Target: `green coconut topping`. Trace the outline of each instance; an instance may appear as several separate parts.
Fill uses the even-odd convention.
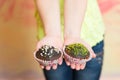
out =
[[[76,57],[78,57],[85,58],[89,56],[89,52],[87,48],[83,45],[79,43],[75,43],[75,44],[66,45],[65,50],[67,53]]]

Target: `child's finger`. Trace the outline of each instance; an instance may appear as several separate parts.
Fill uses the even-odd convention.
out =
[[[80,64],[76,64],[76,70],[80,70]]]
[[[54,70],[57,69],[57,64],[54,64],[52,67]]]
[[[82,64],[81,63],[80,67],[83,71],[84,67],[85,69],[86,63]]]
[[[61,65],[63,61],[63,59],[61,57],[58,62],[59,65]]]
[[[70,62],[66,60],[65,61],[68,66],[70,66]]]
[[[52,68],[50,66],[46,66],[46,70],[50,70]]]
[[[92,57],[95,58],[96,56],[96,54],[94,53],[92,53]]]
[[[93,59],[94,57],[95,59],[96,55],[90,46],[89,48],[88,48],[92,56]]]
[[[72,63],[70,64],[72,69],[75,69],[75,65],[76,64]]]
[[[39,66],[43,69],[44,69],[44,66],[42,65]]]

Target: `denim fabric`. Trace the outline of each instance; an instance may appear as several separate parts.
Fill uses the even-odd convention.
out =
[[[48,71],[47,70],[43,70],[43,71],[45,75],[46,80],[99,80],[100,75],[101,73],[103,61],[103,51],[104,51],[103,49],[104,45],[104,41],[101,41],[101,42],[96,45],[97,46],[92,47],[92,48],[96,54],[97,56],[97,57],[93,59],[88,62],[87,61],[86,68],[83,70],[81,70],[77,71],[72,69],[68,66],[66,64],[64,60],[62,64],[63,65],[57,66],[59,67],[55,70],[52,69]]]

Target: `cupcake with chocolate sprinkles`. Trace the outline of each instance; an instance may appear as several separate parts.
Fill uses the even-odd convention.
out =
[[[48,66],[49,65],[50,66],[54,64],[58,64],[59,57],[60,59],[62,55],[62,54],[60,50],[52,46],[46,45],[42,46],[38,51],[36,51],[34,55],[36,60],[42,65],[44,66]]]
[[[64,55],[65,59],[69,60],[68,61],[72,63],[73,62],[79,64],[85,63],[86,62],[90,60],[91,59],[91,55],[87,48],[82,44],[78,43],[73,44],[67,45],[66,45],[64,49]]]

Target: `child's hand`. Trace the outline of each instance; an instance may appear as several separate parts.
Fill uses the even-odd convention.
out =
[[[81,43],[82,44],[89,50],[90,54],[90,56],[91,54],[94,59],[96,56],[89,44],[86,43],[86,42],[79,38],[65,38],[64,45],[67,45],[75,43]],[[77,64],[73,62],[72,63],[67,59],[65,58],[66,63],[69,67],[70,65],[72,69],[81,70],[79,69],[84,69],[86,65],[86,62],[82,64]]]
[[[63,43],[61,38],[58,36],[59,37],[47,36],[45,37],[41,40],[38,42],[37,46],[37,50],[39,50],[42,46],[47,45],[52,46],[57,49],[60,50],[61,54],[61,56],[58,60],[57,58],[58,62],[57,64],[56,64],[44,66],[43,64],[40,64],[40,66],[43,70],[45,67],[46,70],[50,70],[51,68],[56,69],[58,64],[61,65],[62,63],[62,58],[63,60],[62,54],[64,53],[61,52],[62,50]],[[37,52],[38,51],[34,52],[37,53]],[[50,53],[50,50],[49,51]],[[39,62],[39,61],[38,60],[38,62]]]

